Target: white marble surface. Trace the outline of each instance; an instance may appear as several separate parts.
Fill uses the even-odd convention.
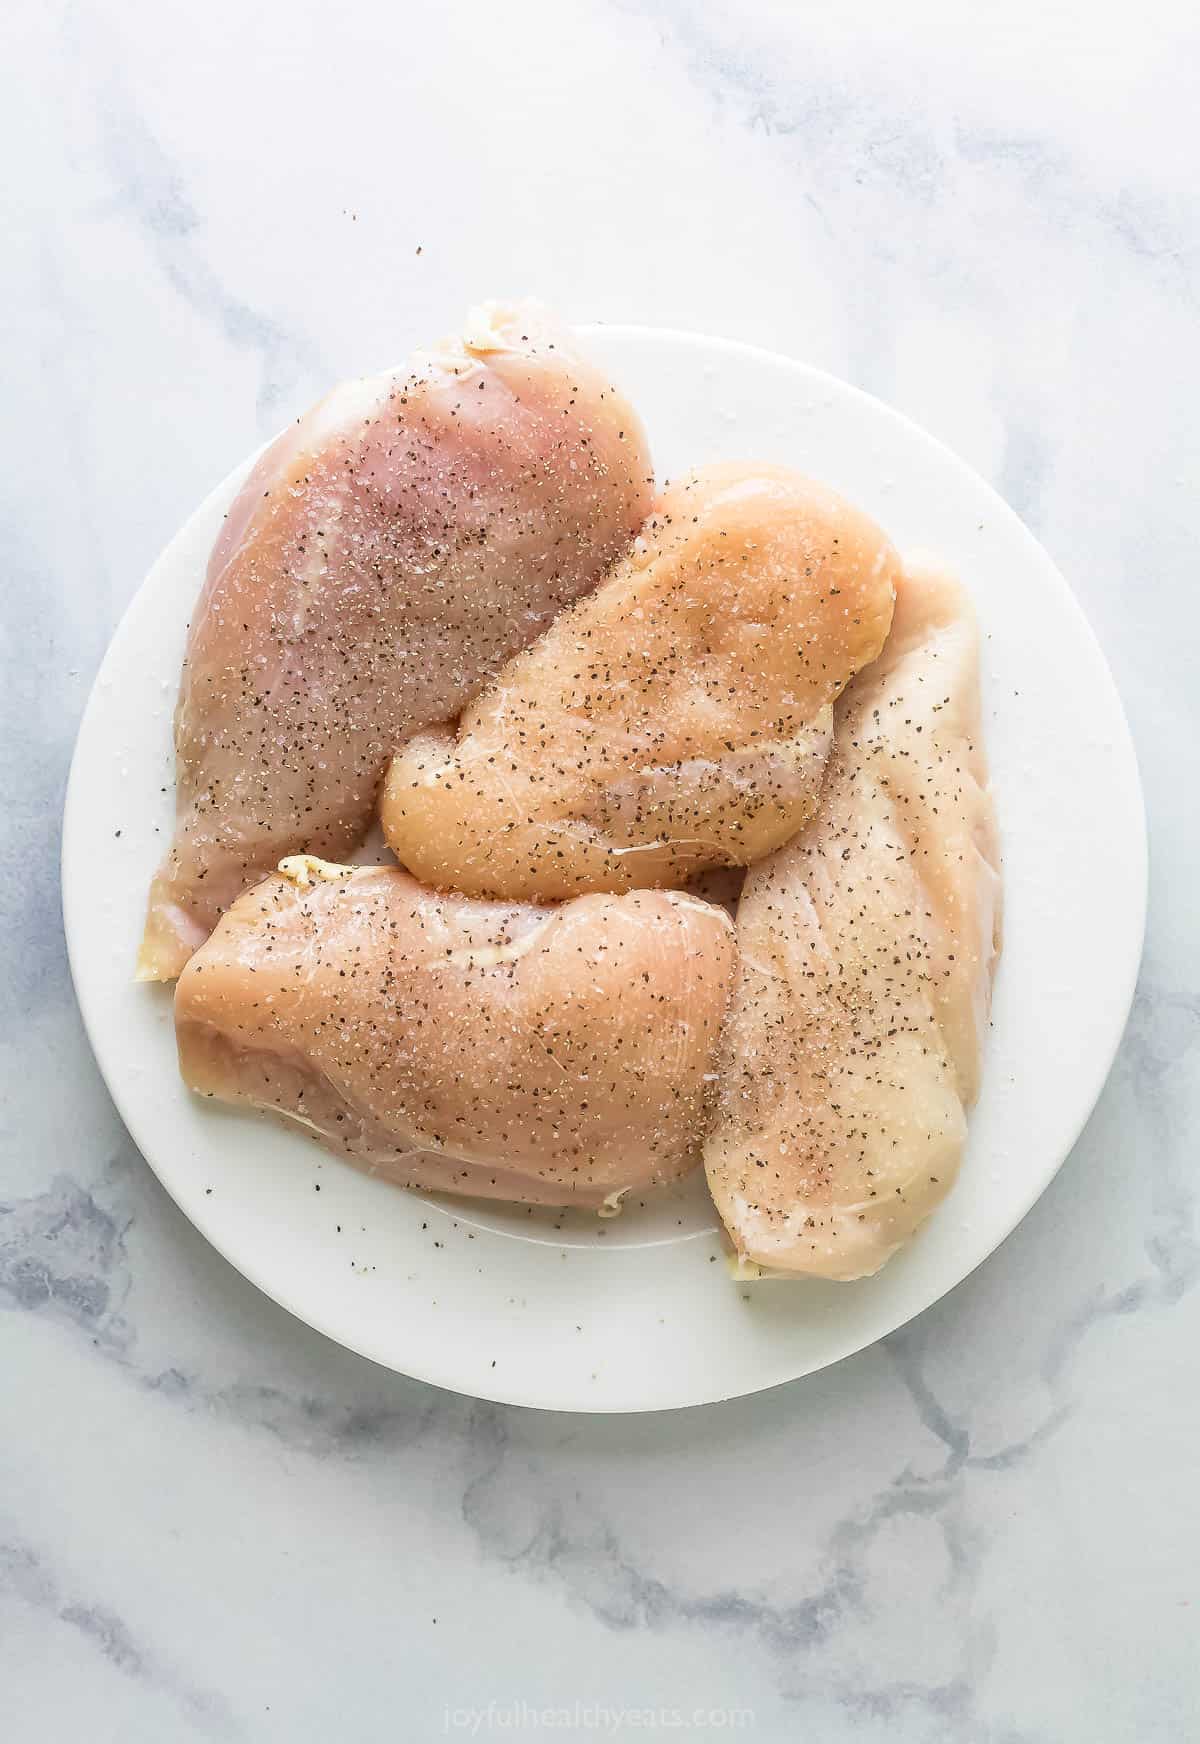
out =
[[[6,1744],[194,1739],[386,1742],[442,1737],[448,1709],[495,1707],[475,1735],[547,1735],[532,1712],[550,1705],[605,1736],[590,1709],[753,1709],[756,1738],[908,1744],[1177,1744],[1200,1733],[1196,1134],[1200,1103],[1195,542],[1200,264],[1195,12],[1185,4],[847,7],[509,0],[508,6],[50,0],[9,11],[2,128],[8,256],[3,494],[9,577],[2,646],[3,1165],[0,1181],[0,1733]],[[57,906],[58,827],[67,760],[88,684],[121,609],[166,537],[227,466],[339,375],[389,363],[481,295],[530,289],[574,315],[705,328],[803,355],[896,402],[964,453],[1025,515],[1075,585],[1115,667],[1140,748],[1153,839],[1151,921],[1140,995],[1116,1071],[1076,1152],[1027,1222],[977,1275],[900,1336],[826,1374],[752,1401],[655,1419],[572,1419],[480,1406],[375,1370],[290,1321],[204,1247],[134,1152],[99,1083],[71,997]]]

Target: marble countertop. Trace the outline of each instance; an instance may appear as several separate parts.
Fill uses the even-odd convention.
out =
[[[195,1739],[401,1741],[472,1735],[574,1733],[739,1731],[761,1739],[910,1744],[1176,1744],[1200,1734],[1196,1135],[1200,1111],[1200,949],[1196,905],[1200,714],[1195,687],[1200,265],[1195,10],[1182,4],[1078,5],[800,7],[622,0],[424,7],[51,0],[11,16],[3,105],[9,259],[3,496],[10,579],[2,648],[3,1165],[0,1174],[0,1730],[7,1744]],[[583,1419],[483,1406],[374,1369],[298,1325],[224,1265],[165,1197],[114,1115],[80,1028],[61,939],[57,867],[64,774],[87,689],[120,612],[165,539],[229,465],[339,376],[386,364],[481,296],[529,289],[578,318],[630,319],[729,334],[803,356],[896,403],[964,454],[1027,518],[1077,590],[1114,666],[1139,746],[1153,841],[1150,928],[1138,999],[1120,1058],[1091,1123],[1052,1189],[990,1263],[907,1330],[829,1372],[746,1402],[657,1418]]]

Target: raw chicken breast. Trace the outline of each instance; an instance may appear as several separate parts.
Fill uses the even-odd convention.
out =
[[[936,1206],[954,1181],[966,1137],[966,1108],[976,1095],[999,937],[999,855],[980,732],[977,632],[971,608],[959,585],[936,566],[909,566],[900,583],[892,633],[881,658],[854,683],[839,706],[834,755],[818,818],[805,832],[748,875],[736,918],[742,968],[726,1031],[720,1106],[705,1150],[709,1187],[739,1256],[773,1272],[849,1280],[876,1272]]]
[[[152,886],[138,977],[170,980],[236,896],[297,849],[344,858],[368,828],[386,761],[415,729],[455,715],[494,669],[593,584],[641,525],[652,501],[651,467],[643,431],[628,402],[580,355],[571,337],[534,304],[477,311],[462,336],[414,359],[410,369],[343,385],[277,440],[252,470],[217,541],[190,631],[176,716],[177,822],[174,843]]]
[[[175,1009],[181,1072],[192,1090],[280,1113],[309,1126],[332,1150],[398,1184],[489,1198],[600,1208],[625,1191],[675,1179],[697,1164],[713,1088],[713,1059],[733,979],[735,948],[731,923],[723,911],[677,892],[588,897],[553,910],[435,896],[396,868],[336,868],[303,856],[235,902],[178,980]]]
[[[705,866],[748,864],[792,836],[813,812],[830,740],[832,702],[856,671],[878,654],[890,625],[897,557],[879,528],[831,491],[785,468],[724,464],[693,473],[666,491],[634,549],[598,591],[556,621],[539,642],[504,666],[457,726],[415,737],[391,765],[380,808],[385,833],[399,860],[426,882],[479,895],[541,899],[682,883]]]

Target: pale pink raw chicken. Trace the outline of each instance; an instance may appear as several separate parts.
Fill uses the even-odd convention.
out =
[[[897,555],[876,523],[831,490],[784,466],[726,462],[702,468],[668,486],[635,544],[597,590],[555,621],[539,641],[504,665],[456,725],[417,734],[391,764],[380,798],[383,830],[399,861],[425,882],[478,895],[533,900],[683,883],[706,867],[749,865],[790,838],[814,812],[831,739],[832,704],[856,672],[879,654],[891,620]]]
[[[668,1183],[696,1165],[715,1086],[714,1057],[733,978],[735,952],[732,925],[723,911],[686,894],[653,892],[584,897],[556,908],[482,902],[431,893],[395,867],[343,869],[300,857],[234,903],[179,978],[174,1007],[181,1073],[197,1093],[280,1113],[309,1129],[336,1153],[397,1184],[514,1201],[615,1209],[623,1192]]]
[[[252,470],[219,536],[191,625],[176,715],[177,821],[174,842],[152,885],[137,973],[145,980],[174,978],[231,902],[287,855],[304,850],[341,860],[362,841],[388,758],[415,730],[455,716],[495,668],[538,635],[562,608],[593,587],[640,526],[653,496],[645,434],[629,404],[580,353],[573,338],[536,305],[487,306],[469,319],[463,334],[413,358],[410,368],[342,385],[275,442]]]
[[[967,1109],[977,1094],[999,936],[999,854],[981,735],[977,629],[969,602],[958,583],[935,563],[908,564],[898,583],[894,623],[882,656],[856,679],[838,706],[833,757],[819,813],[807,830],[748,873],[736,916],[741,969],[726,1030],[719,1109],[704,1151],[710,1189],[740,1259],[773,1274],[852,1279],[876,1272],[951,1189],[965,1145]]]

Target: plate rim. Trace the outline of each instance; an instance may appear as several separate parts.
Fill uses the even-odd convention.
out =
[[[120,614],[90,686],[73,747],[64,796],[60,856],[60,896],[69,968],[82,1024],[106,1090],[141,1156],[173,1202],[222,1259],[278,1306],[323,1337],[382,1368],[459,1395],[520,1408],[594,1415],[630,1415],[693,1409],[771,1391],[827,1369],[885,1339],[949,1296],[1008,1241],[1066,1163],[1096,1108],[1116,1060],[1134,1002],[1144,950],[1149,890],[1149,854],[1145,799],[1136,746],[1124,703],[1102,646],[1076,594],[1048,550],[988,479],[938,437],[897,407],[806,359],[738,339],[692,330],[619,321],[595,320],[570,324],[586,340],[596,334],[709,349],[802,371],[815,386],[856,400],[935,451],[946,465],[976,488],[982,486],[1005,521],[1032,550],[1070,608],[1108,692],[1132,779],[1131,800],[1136,800],[1136,840],[1129,844],[1131,876],[1136,877],[1136,914],[1129,917],[1127,960],[1106,974],[1112,990],[1109,1029],[1068,1143],[1031,1176],[1029,1188],[989,1247],[919,1307],[863,1336],[853,1330],[830,1354],[787,1375],[659,1403],[558,1402],[508,1389],[491,1392],[474,1385],[469,1393],[427,1367],[418,1355],[402,1366],[364,1347],[353,1337],[331,1329],[324,1315],[304,1306],[291,1291],[267,1280],[255,1255],[235,1257],[202,1208],[184,1204],[139,1137],[140,1119],[124,1088],[106,1069],[99,1013],[94,1011],[79,966],[79,930],[85,918],[78,912],[70,873],[77,854],[81,746],[104,691],[106,670],[153,579],[197,517],[244,473],[276,437],[272,436],[234,466],[192,508],[152,562]]]

